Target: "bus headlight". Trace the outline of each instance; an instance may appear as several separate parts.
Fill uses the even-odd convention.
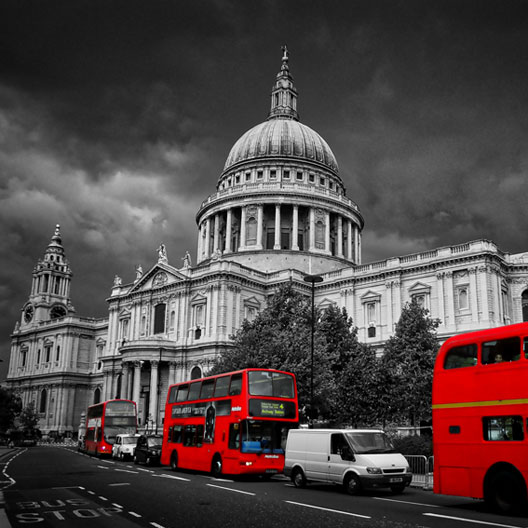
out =
[[[372,474],[381,474],[382,472],[381,468],[377,467],[367,467],[366,469],[367,473]]]

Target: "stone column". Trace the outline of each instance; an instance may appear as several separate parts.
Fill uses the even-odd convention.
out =
[[[227,211],[226,222],[226,234],[225,253],[228,253],[232,251],[231,243],[232,235],[232,209],[228,209]]]
[[[159,361],[150,361],[151,368],[150,385],[149,417],[157,424],[158,420],[157,414],[158,394],[158,371]]]
[[[134,400],[138,406],[139,404],[140,397],[141,379],[141,367],[142,362],[137,360],[134,364],[134,368],[133,391],[132,396],[133,402]]]
[[[354,250],[354,262],[359,265],[359,229],[357,225],[354,225],[353,230]]]
[[[445,326],[446,323],[445,318],[446,316],[445,312],[444,299],[444,283],[443,285],[444,272],[438,272],[436,275],[437,280],[438,298],[438,316],[441,320],[441,325]]]
[[[219,249],[219,241],[220,223],[220,219],[218,214],[217,213],[214,217],[214,224],[213,245],[213,253],[217,252]]]
[[[280,250],[281,248],[281,213],[280,204],[276,204],[275,207],[275,231],[274,250]]]
[[[470,293],[469,299],[471,310],[471,318],[473,323],[478,323],[478,312],[477,289],[477,281],[476,277],[477,269],[474,267],[468,269],[470,281],[470,287],[469,285]]]
[[[338,215],[337,220],[338,221],[337,236],[338,240],[337,241],[337,256],[342,258],[344,256],[343,253],[343,219],[341,215]]]
[[[325,249],[326,253],[330,254],[331,252],[330,237],[330,214],[329,212],[325,212]]]
[[[240,234],[240,250],[244,250],[246,246],[246,208],[244,205],[241,209],[241,213]]]
[[[209,258],[211,253],[210,250],[210,243],[211,219],[207,217],[206,222],[206,226],[205,247],[205,258]]]
[[[387,281],[385,285],[387,292],[387,308],[386,312],[387,320],[387,329],[389,337],[393,331],[393,316],[392,312],[393,296],[392,288],[394,283],[391,281]]]
[[[309,215],[309,251],[313,251],[315,248],[315,212],[314,208],[310,208]]]
[[[480,300],[481,322],[485,322],[488,327],[489,321],[489,308],[488,299],[487,276],[487,267],[484,265],[478,267],[478,273],[477,280],[480,287]]]
[[[298,214],[299,206],[297,205],[293,205],[292,226],[292,232],[291,249],[297,251],[299,250],[298,241]]]
[[[129,363],[127,362],[123,362],[122,373],[122,381],[121,386],[120,397],[123,399],[128,399],[128,393],[129,371]]]
[[[262,204],[258,204],[257,209],[257,243],[256,248],[259,249],[263,249],[263,206]]]
[[[353,252],[352,247],[353,249],[353,233],[352,224],[351,220],[348,220],[347,223],[347,255],[348,259],[352,261],[354,259]]]
[[[176,362],[172,361],[169,364],[169,379],[168,377],[169,386],[175,383],[176,381]]]
[[[454,295],[453,276],[452,272],[448,271],[446,274],[446,292],[447,300],[446,313],[447,311],[446,317],[449,325],[454,329],[455,325]]]

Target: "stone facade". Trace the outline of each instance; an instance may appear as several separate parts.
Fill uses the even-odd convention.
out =
[[[58,225],[43,259],[35,267],[30,294],[13,332],[8,385],[21,393],[24,403],[35,402],[44,432],[75,433],[82,413],[89,404],[114,397],[131,398],[138,403],[141,424],[160,427],[168,384],[205,375],[215,357],[230,347],[230,337],[246,319],[253,319],[279,284],[290,282],[310,296],[311,285],[303,281],[306,274],[319,274],[323,280],[315,286],[315,303],[320,309],[332,305],[346,308],[359,330],[359,338],[380,350],[393,332],[403,306],[415,296],[441,323],[438,332],[441,340],[457,333],[528,320],[528,253],[513,255],[502,252],[492,241],[480,240],[366,264],[361,263],[361,234],[365,223],[357,205],[348,198],[331,148],[316,132],[299,122],[297,95],[285,50],[272,92],[268,119],[242,135],[232,148],[213,194],[203,201],[196,217],[198,229],[197,263],[187,253],[178,268],[169,263],[163,243],[150,270],[137,269],[135,281],[126,285],[116,275],[108,302],[108,318],[101,319],[78,318],[69,298],[71,276]]]

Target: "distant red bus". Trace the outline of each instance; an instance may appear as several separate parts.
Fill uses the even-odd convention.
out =
[[[284,467],[284,451],[288,430],[298,425],[298,408],[296,382],[293,374],[276,370],[246,369],[173,385],[169,389],[166,403],[161,463],[170,467],[211,472],[215,477],[224,474],[258,474],[269,475],[282,472]]]
[[[85,449],[87,453],[97,455],[112,455],[112,449],[115,439],[118,434],[133,434],[137,433],[137,416],[136,403],[133,401],[116,399],[118,400],[110,400],[88,407],[86,419]]]
[[[520,509],[527,501],[528,475],[528,323],[522,323],[454,336],[443,343],[436,360],[433,381],[432,407],[433,413],[434,492],[443,494],[463,496],[484,499],[496,509],[507,512]]]

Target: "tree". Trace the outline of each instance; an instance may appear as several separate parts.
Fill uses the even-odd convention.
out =
[[[28,435],[33,435],[36,431],[37,426],[39,422],[38,414],[37,414],[34,403],[32,401],[28,406],[22,409],[20,413],[19,418],[20,425],[23,431]]]
[[[6,432],[13,427],[16,416],[20,413],[22,406],[20,398],[11,390],[0,387],[0,432]]]
[[[431,415],[431,399],[434,362],[438,347],[436,329],[441,321],[437,319],[432,319],[428,316],[429,312],[421,306],[414,298],[411,303],[405,304],[395,330],[395,334],[386,342],[381,366],[382,370],[381,377],[385,390],[380,399],[383,422],[392,421],[410,421],[411,425],[415,425],[420,419],[429,419]]]
[[[351,330],[352,320],[348,318],[346,311],[331,306],[323,312],[315,309],[314,330],[314,412],[310,409],[311,367],[311,299],[296,290],[290,283],[279,287],[264,310],[251,322],[246,320],[233,338],[234,347],[224,353],[217,359],[211,373],[215,374],[249,367],[272,368],[288,371],[296,374],[300,410],[304,410],[305,417],[310,415],[325,421],[335,422],[340,417],[335,403],[339,398],[341,372],[350,358],[351,351],[357,344],[356,330]]]

